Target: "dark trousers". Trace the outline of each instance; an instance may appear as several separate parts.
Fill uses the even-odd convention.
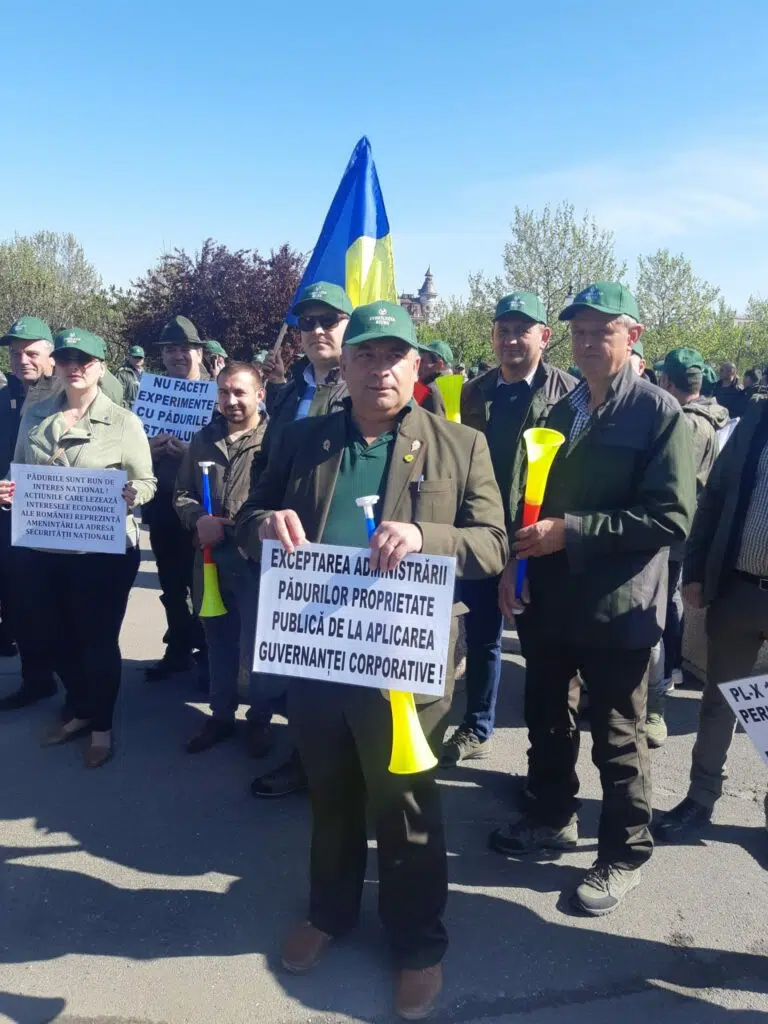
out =
[[[421,969],[441,962],[448,940],[442,920],[447,897],[447,862],[440,797],[434,771],[403,777],[388,772],[392,741],[391,712],[387,701],[377,689],[292,679],[288,692],[288,713],[294,737],[308,777],[312,816],[309,919],[314,926],[336,937],[356,925],[365,875],[367,852],[366,804],[376,833],[379,868],[379,911],[398,968]],[[449,697],[418,709],[421,725],[433,748],[440,746],[444,720],[450,706]]]
[[[158,518],[158,522],[151,522],[149,532],[151,548],[155,557],[161,591],[161,601],[165,609],[168,628],[165,639],[168,657],[185,660],[194,649],[205,650],[205,641],[201,625],[192,609],[192,590],[195,553],[191,536],[174,514],[173,518],[167,517]]]
[[[483,740],[490,738],[494,728],[496,703],[501,674],[501,644],[503,620],[498,601],[498,576],[481,580],[463,580],[460,585],[460,598],[470,609],[463,618],[466,632],[466,710],[462,724]]]
[[[11,578],[12,569],[11,562],[11,516],[10,511],[0,509],[0,643],[7,644],[15,639],[12,610],[13,606],[13,588]]]
[[[537,636],[530,622],[524,626],[527,669],[525,716],[531,743],[529,754],[529,787],[536,799],[534,816],[544,824],[559,827],[568,822],[577,811],[579,783],[576,770],[581,736],[569,695],[572,679],[580,670],[589,695],[593,761],[600,773],[603,797],[598,836],[598,859],[611,863],[638,866],[650,858],[653,846],[649,828],[651,817],[650,763],[645,730],[647,695],[647,672],[650,650],[600,649],[561,644],[549,636]]]
[[[50,553],[15,547],[13,554],[17,639],[21,656],[24,686],[50,686],[54,671],[59,675],[67,693],[67,709],[72,717],[89,720],[94,731],[110,730],[120,682],[122,666],[119,637],[130,591],[138,571],[140,556],[138,548],[131,548],[123,555]]]
[[[666,623],[663,636],[664,652],[664,675],[668,680],[673,670],[678,670],[682,668],[682,651],[684,628],[684,607],[680,588],[682,569],[682,561],[669,560],[669,570]]]

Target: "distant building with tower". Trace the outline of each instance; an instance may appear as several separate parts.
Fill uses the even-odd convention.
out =
[[[435,288],[431,267],[426,270],[424,282],[417,294],[410,294],[404,293],[399,296],[399,302],[408,312],[415,323],[431,322],[434,318],[438,297]]]

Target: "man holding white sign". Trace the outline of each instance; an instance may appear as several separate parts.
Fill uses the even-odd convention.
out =
[[[341,368],[350,393],[342,410],[289,425],[236,520],[237,540],[254,560],[261,559],[261,540],[278,540],[287,556],[297,556],[306,543],[370,549],[368,573],[395,573],[390,592],[365,585],[361,564],[358,608],[367,600],[380,601],[383,612],[429,596],[424,577],[403,586],[418,569],[403,560],[412,553],[453,557],[458,578],[485,578],[501,573],[508,553],[502,505],[484,436],[426,413],[411,400],[420,365],[415,330],[405,309],[383,300],[354,310],[345,333]],[[390,634],[392,657],[368,663],[367,626],[352,632],[334,654],[347,653],[348,683],[366,682],[363,686],[328,681],[328,672],[299,658],[288,692],[289,718],[308,777],[313,819],[309,916],[285,938],[281,961],[289,971],[304,972],[315,965],[331,941],[356,925],[365,873],[367,800],[376,829],[379,856],[380,910],[398,968],[396,1006],[402,1017],[419,1020],[432,1009],[442,985],[441,961],[448,943],[442,919],[447,893],[446,853],[438,788],[432,770],[409,776],[392,775],[387,769],[392,743],[392,722],[388,702],[360,676],[379,668],[378,686],[434,693],[417,699],[422,730],[438,748],[452,692],[452,650],[448,651],[443,697],[427,678],[414,686],[408,646]],[[334,610],[334,595],[319,578],[305,605]],[[409,607],[417,648],[429,614],[424,604]],[[356,499],[378,495],[372,537]],[[453,605],[449,648],[456,639],[456,615],[465,608]],[[260,614],[270,616],[273,610],[262,603]],[[302,627],[296,621],[293,633],[300,639]],[[349,568],[357,571],[353,551]]]

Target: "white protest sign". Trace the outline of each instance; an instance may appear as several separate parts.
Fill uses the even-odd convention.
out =
[[[11,514],[12,546],[79,552],[124,553],[126,549],[126,505],[121,493],[127,481],[127,473],[122,470],[79,469],[59,466],[11,464],[11,479],[16,485]]]
[[[759,676],[718,684],[721,692],[764,761],[768,765],[768,676]]]
[[[368,549],[307,543],[288,555],[277,541],[265,541],[263,546],[254,671],[436,696],[443,696],[454,595],[455,561],[454,557],[410,555],[390,574],[371,573]]]
[[[190,380],[174,378],[145,372],[141,374],[139,391],[132,410],[141,420],[147,436],[151,438],[163,433],[171,434],[187,442],[204,426],[211,421],[217,398],[217,386],[215,381]]]

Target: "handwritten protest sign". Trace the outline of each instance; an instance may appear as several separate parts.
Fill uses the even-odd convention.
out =
[[[438,696],[444,693],[454,590],[455,561],[453,557],[409,555],[392,574],[370,573],[369,549],[313,544],[302,545],[292,554],[286,553],[278,542],[266,541],[263,546],[254,671]]]
[[[768,765],[768,676],[758,676],[719,684],[719,688],[764,761]]]
[[[139,391],[132,410],[141,420],[148,438],[164,433],[171,434],[187,442],[204,426],[211,420],[217,399],[217,387],[215,381],[189,380],[142,372]]]
[[[127,481],[127,473],[121,470],[93,470],[54,466],[11,464],[11,480],[17,484],[11,511],[12,546],[82,552],[124,553],[126,548],[126,505],[121,493]]]

